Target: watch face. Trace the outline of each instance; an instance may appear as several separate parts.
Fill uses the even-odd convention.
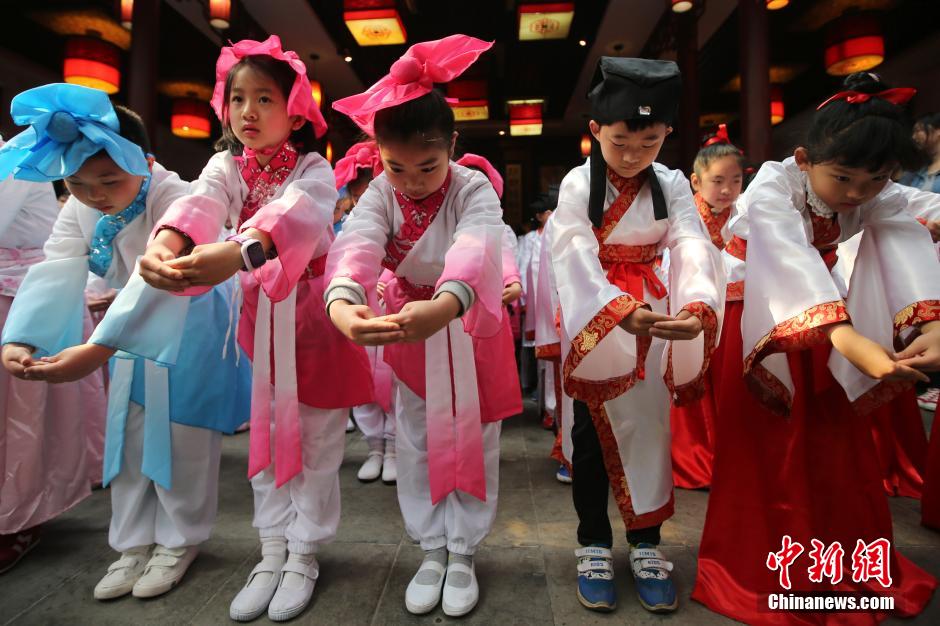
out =
[[[257,268],[263,265],[267,259],[262,244],[256,240],[247,247],[247,254],[253,268]]]

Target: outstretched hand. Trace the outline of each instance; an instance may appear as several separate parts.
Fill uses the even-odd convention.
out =
[[[93,373],[103,366],[114,354],[117,350],[95,344],[80,344],[66,349],[54,356],[44,357],[30,366],[25,368],[25,378],[29,380],[37,380],[52,383],[60,383],[76,381]]]

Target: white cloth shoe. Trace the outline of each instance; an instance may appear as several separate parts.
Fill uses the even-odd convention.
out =
[[[178,584],[199,552],[199,546],[188,546],[177,548],[168,548],[157,544],[150,559],[147,563],[143,574],[134,585],[132,591],[133,595],[138,598],[150,598],[159,596],[169,591]]]
[[[355,431],[356,427],[355,423],[351,417],[348,417],[346,426],[345,431],[346,433],[350,433]]]
[[[384,484],[392,485],[397,483],[397,458],[394,441],[386,441],[381,478]]]
[[[426,551],[421,565],[407,587],[405,601],[407,610],[411,613],[418,615],[425,614],[433,610],[440,600],[446,570],[447,550],[443,547],[436,550]]]
[[[475,574],[475,569],[472,556],[468,556],[451,553],[447,568],[442,598],[442,608],[445,615],[453,617],[463,616],[471,611],[477,605],[479,594],[479,589]]]
[[[108,600],[117,598],[131,593],[137,580],[142,576],[149,558],[152,546],[148,545],[130,549],[121,554],[121,558],[110,565],[107,573],[97,584],[94,589],[94,598],[98,600]]]
[[[273,621],[286,621],[295,617],[304,611],[310,602],[318,576],[318,564],[314,554],[297,554],[291,553],[282,569],[276,592],[268,607],[268,617]]]
[[[281,571],[285,564],[287,550],[285,538],[267,538],[262,540],[262,559],[252,570],[245,585],[239,592],[230,604],[230,618],[235,621],[243,622],[252,621],[266,612],[277,589]]]
[[[380,443],[378,447],[374,447],[370,443],[370,449],[366,460],[358,471],[357,477],[360,482],[372,482],[379,478],[382,474],[384,455],[383,450],[385,445]]]

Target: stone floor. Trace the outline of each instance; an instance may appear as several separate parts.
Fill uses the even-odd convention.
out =
[[[678,613],[663,618],[642,611],[635,598],[631,577],[625,574],[626,552],[622,544],[616,549],[619,608],[614,614],[598,614],[581,609],[574,592],[574,541],[576,520],[571,503],[570,488],[554,480],[555,463],[547,457],[553,438],[536,424],[532,405],[528,414],[505,421],[502,436],[500,503],[495,526],[478,554],[477,567],[482,599],[474,612],[459,621],[465,624],[577,626],[591,624],[657,623],[706,624],[729,622],[689,599],[708,493],[677,491],[677,515],[664,526],[663,551],[675,563],[681,606]],[[129,596],[106,604],[92,599],[92,589],[114,557],[107,544],[109,501],[107,490],[97,491],[81,505],[47,525],[42,542],[19,566],[0,578],[0,624],[229,624],[228,605],[259,556],[259,545],[251,525],[252,499],[246,476],[248,434],[225,439],[218,519],[215,531],[179,588],[160,598],[143,602]],[[453,621],[438,610],[420,618],[407,614],[403,599],[405,587],[421,559],[421,551],[404,533],[394,488],[378,483],[360,484],[355,475],[367,452],[359,433],[347,435],[347,453],[341,471],[343,515],[337,541],[320,552],[321,575],[312,604],[294,623],[327,625],[438,624]],[[940,534],[919,526],[919,502],[906,499],[892,500],[896,544],[915,562],[940,577]],[[923,616],[905,623],[940,624],[940,601],[935,597]],[[616,510],[610,509],[615,528],[620,524]]]

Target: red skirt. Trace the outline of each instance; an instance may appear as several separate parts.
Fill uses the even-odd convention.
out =
[[[940,531],[940,407],[935,413],[931,432],[926,472],[923,489],[922,504],[922,524]]]
[[[715,451],[712,486],[699,556],[697,578],[692,597],[717,612],[748,624],[873,624],[889,615],[860,612],[772,612],[768,610],[769,594],[842,592],[894,596],[894,616],[913,616],[922,611],[937,584],[935,578],[892,549],[888,553],[893,584],[887,590],[874,580],[852,583],[852,554],[859,539],[869,543],[882,538],[892,541],[892,522],[869,417],[855,415],[845,394],[827,370],[828,346],[787,354],[796,392],[790,418],[771,414],[749,393],[742,376],[742,340],[739,332],[743,303],[728,303],[722,340],[726,354],[722,366],[723,386],[715,422]],[[811,538],[829,546],[838,540],[845,551],[843,580],[836,586],[824,578],[822,584],[809,581]],[[780,551],[785,534],[804,546],[805,551],[789,569],[792,587],[789,591],[780,586],[779,573],[767,567],[768,554]],[[736,362],[737,374],[730,368]]]
[[[927,462],[928,443],[920,409],[917,403],[916,392],[912,389],[872,412],[873,435],[882,471],[884,487],[889,496],[900,496],[921,499]]]

